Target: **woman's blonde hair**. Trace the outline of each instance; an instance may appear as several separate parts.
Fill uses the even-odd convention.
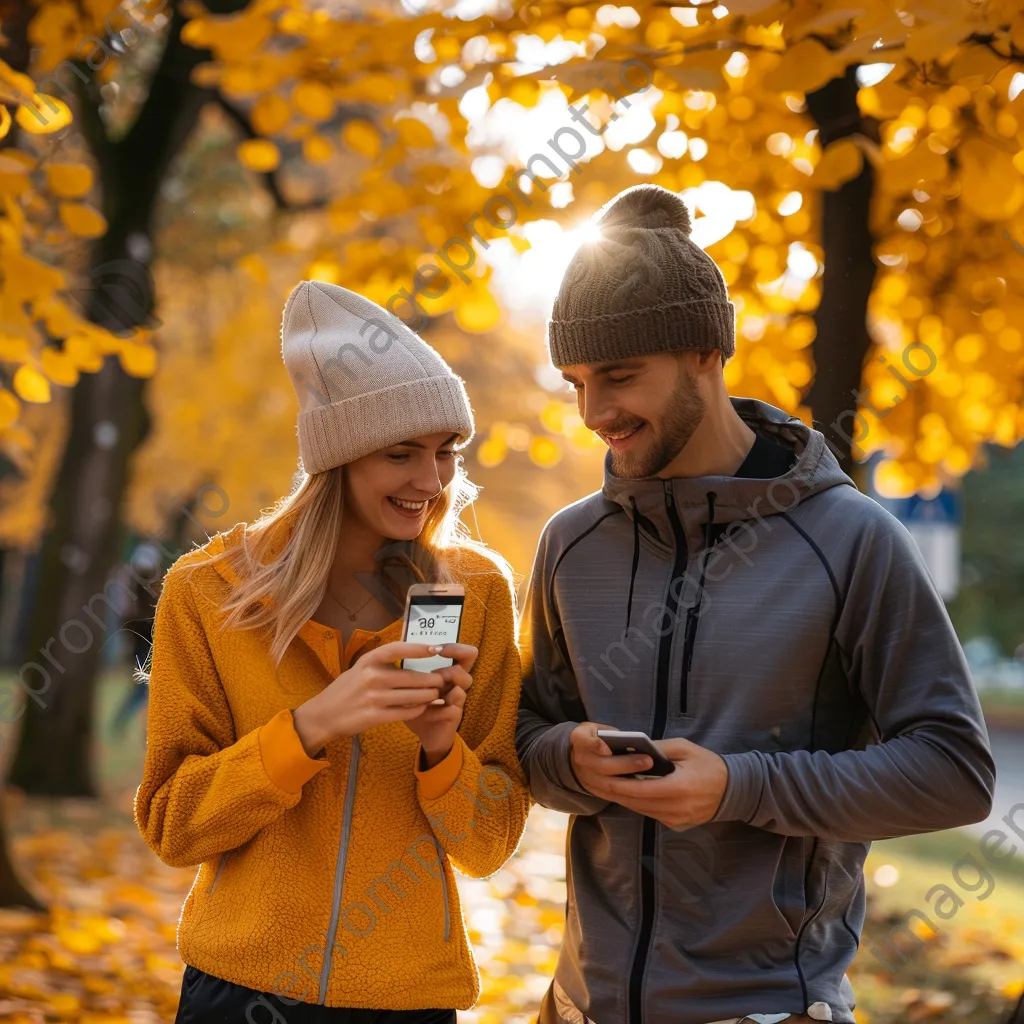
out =
[[[322,602],[338,544],[342,536],[344,516],[345,466],[312,475],[300,470],[293,490],[245,528],[242,543],[189,566],[190,571],[225,560],[242,580],[220,608],[227,613],[222,629],[272,629],[271,651],[276,667],[303,624],[309,620]],[[453,568],[462,549],[486,550],[490,559],[497,558],[501,571],[511,578],[511,568],[489,548],[472,538],[459,516],[478,496],[478,487],[469,480],[459,454],[453,479],[429,506],[423,530],[413,545],[396,544],[399,553],[389,556],[384,548],[384,562],[401,563],[419,582],[454,582]],[[285,544],[273,554],[278,530],[290,530]],[[410,547],[421,557],[410,557],[401,550]],[[430,579],[424,579],[423,563],[430,565]],[[394,592],[386,573],[379,576]],[[404,591],[394,596],[404,603]],[[145,680],[147,672],[136,676]]]

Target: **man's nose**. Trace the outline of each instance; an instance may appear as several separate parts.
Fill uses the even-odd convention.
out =
[[[599,388],[587,388],[581,397],[581,417],[587,428],[595,432],[613,423],[618,413],[617,409],[608,401]]]

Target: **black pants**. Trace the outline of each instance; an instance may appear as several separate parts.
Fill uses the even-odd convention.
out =
[[[338,1008],[280,999],[277,995],[257,991],[210,975],[189,965],[185,968],[175,1024],[456,1024],[456,1011],[440,1009],[406,1010],[383,1010]]]

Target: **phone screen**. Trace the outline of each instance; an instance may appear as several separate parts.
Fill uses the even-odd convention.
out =
[[[455,595],[440,596],[414,595],[410,600],[404,639],[408,642],[434,644],[454,642],[458,640],[464,597]],[[438,655],[432,657],[403,660],[402,667],[416,671],[429,672],[437,668],[451,666],[453,659]]]

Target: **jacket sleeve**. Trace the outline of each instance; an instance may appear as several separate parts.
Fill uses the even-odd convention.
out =
[[[308,758],[295,731],[289,709],[279,712],[261,727],[236,738],[231,712],[184,569],[170,568],[155,611],[148,714],[148,737],[142,780],[135,797],[135,820],[144,839],[163,862],[174,867],[194,865],[241,846],[301,799],[303,784],[328,765],[328,761]]]
[[[596,813],[608,805],[608,801],[594,796],[579,783],[572,768],[569,736],[578,723],[588,720],[565,644],[557,609],[549,599],[548,529],[541,537],[529,585],[524,616],[522,651],[523,680],[516,734],[517,751],[528,778],[533,799],[543,806],[566,813],[587,815]]]
[[[514,853],[522,837],[531,803],[525,777],[515,753],[514,736],[520,685],[520,663],[516,640],[516,614],[512,584],[497,570],[487,594],[482,638],[460,724],[451,752],[433,768],[416,772],[418,799],[438,842],[461,872],[480,879],[496,872]]]
[[[995,770],[980,706],[961,647],[943,603],[912,536],[895,518],[880,509],[860,539],[835,637],[850,684],[859,688],[880,740],[862,750],[773,753],[747,752],[724,755],[730,776],[723,801],[713,820],[738,820],[784,835],[810,835],[843,841],[868,841],[946,829],[984,820],[991,811]]]

